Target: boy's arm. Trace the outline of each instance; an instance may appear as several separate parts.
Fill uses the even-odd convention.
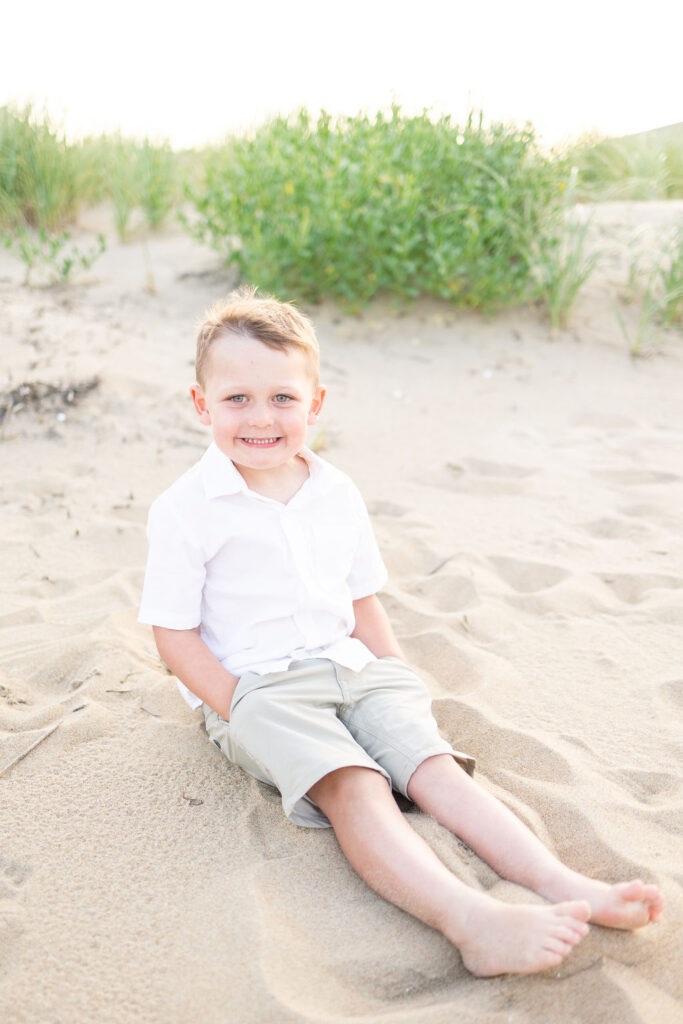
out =
[[[353,606],[355,618],[355,627],[351,635],[363,642],[376,657],[380,657],[390,655],[405,660],[387,615],[377,596],[374,594],[354,601]]]
[[[231,701],[239,679],[227,671],[209,649],[199,635],[199,629],[175,630],[154,625],[153,630],[159,655],[175,676],[197,696],[225,719],[229,720]]]

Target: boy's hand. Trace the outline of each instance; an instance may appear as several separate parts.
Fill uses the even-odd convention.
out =
[[[192,692],[228,722],[231,704],[239,679],[224,668],[202,640],[198,628],[187,630],[174,630],[154,625],[153,630],[159,655],[176,677]]]

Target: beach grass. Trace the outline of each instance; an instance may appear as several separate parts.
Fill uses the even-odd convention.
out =
[[[138,211],[145,227],[154,231],[162,227],[181,200],[182,188],[180,171],[181,161],[168,142],[153,144],[149,139],[135,140],[116,134],[86,139],[83,144],[84,158],[90,168],[96,194],[100,201],[109,200],[113,204],[115,226],[119,240],[124,241],[129,237],[133,215]]]
[[[31,106],[19,108],[5,106],[0,109],[0,241],[24,263],[26,285],[38,268],[52,281],[67,282],[75,272],[89,268],[105,249],[104,237],[99,234],[92,245],[75,241],[67,228],[74,225],[81,210],[108,201],[112,205],[116,230],[120,240],[125,241],[129,235],[131,220],[136,211],[144,229],[154,231],[161,228],[181,201],[183,160],[168,144],[126,139],[120,135],[104,135],[70,143],[61,128]]]
[[[0,107],[0,217],[5,227],[23,226],[51,231],[61,228],[73,221],[81,204],[92,200],[93,196],[88,177],[88,171],[79,146],[70,145],[61,130],[53,125],[47,115],[37,113],[29,106],[20,109]]]
[[[683,326],[683,227],[679,227],[665,237],[657,250],[652,254],[637,252],[631,261],[627,286],[624,297],[627,304],[635,304],[637,315],[633,325],[629,325],[623,310],[618,303],[616,309],[619,324],[632,356],[640,356],[661,338],[662,329],[680,330]]]
[[[593,201],[677,199],[683,198],[683,123],[622,138],[585,137],[568,150],[567,159],[578,169],[577,199]]]
[[[544,229],[533,241],[532,267],[535,293],[547,312],[550,321],[552,337],[568,327],[573,309],[579,292],[598,265],[601,255],[591,243],[590,235],[591,219],[585,208],[576,204],[575,197],[578,180],[578,171],[573,167],[564,196],[564,202],[548,220]]]
[[[167,142],[152,143],[149,139],[131,140],[117,134],[87,138],[78,142],[69,142],[61,128],[31,106],[20,108],[0,107],[0,221],[7,230],[19,227],[52,233],[73,224],[81,209],[108,200],[113,204],[116,228],[121,240],[126,237],[133,211],[139,210],[146,228],[158,230],[181,201],[183,161]]]

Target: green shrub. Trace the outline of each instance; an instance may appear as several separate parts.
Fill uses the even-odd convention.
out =
[[[192,233],[213,247],[247,279],[284,296],[315,301],[328,294],[355,308],[381,290],[412,298],[424,292],[469,307],[491,308],[524,300],[530,287],[532,241],[557,205],[565,167],[538,152],[531,128],[516,129],[500,125],[486,126],[472,115],[462,128],[446,117],[434,122],[427,114],[406,118],[396,106],[388,115],[345,117],[335,120],[325,113],[315,120],[305,110],[291,118],[275,118],[248,137],[234,138],[207,155],[203,183],[188,192],[196,215],[187,223]]]

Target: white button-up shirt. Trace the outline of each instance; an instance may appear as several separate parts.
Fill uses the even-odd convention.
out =
[[[386,573],[363,500],[349,477],[307,449],[299,452],[308,464],[309,477],[287,505],[253,492],[227,456],[213,443],[202,458],[151,505],[148,521],[149,551],[139,621],[177,630],[199,627],[202,639],[225,668],[237,677],[247,671],[262,673],[285,670],[293,660],[326,657],[358,672],[375,657],[362,642],[350,636],[355,624],[352,601],[375,593],[386,582]],[[193,709],[202,702],[179,681],[180,691]]]

